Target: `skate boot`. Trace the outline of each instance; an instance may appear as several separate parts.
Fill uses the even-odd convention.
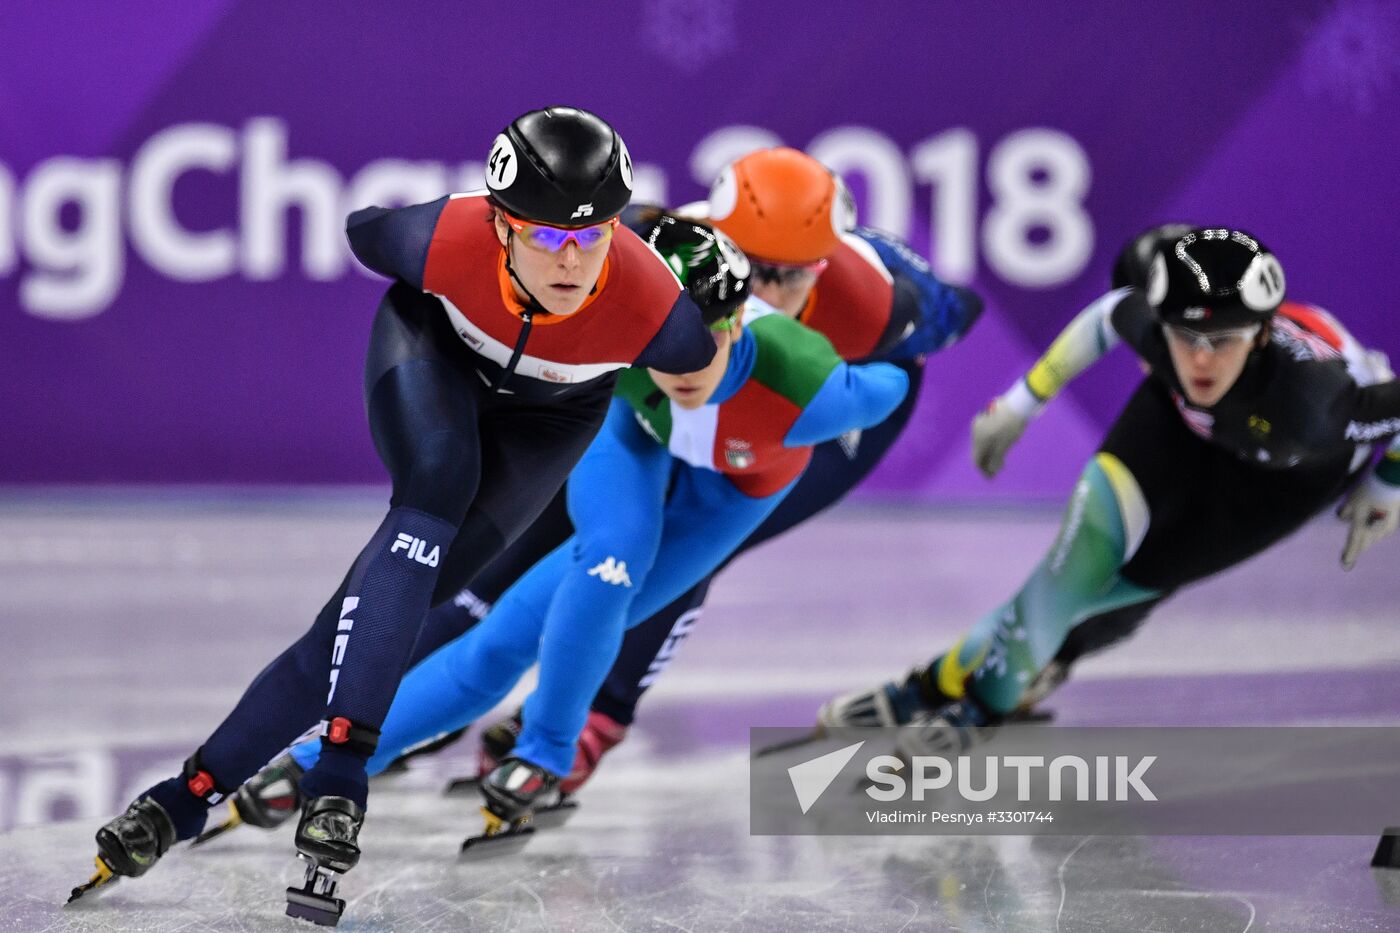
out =
[[[1051,660],[1031,681],[1021,696],[1015,709],[1008,717],[1008,721],[1047,722],[1053,719],[1053,713],[1047,710],[1035,708],[1069,678],[1070,664],[1059,660]]]
[[[791,739],[776,742],[754,752],[756,758],[797,748],[822,740],[838,729],[886,727],[904,725],[916,712],[936,709],[951,699],[939,690],[929,667],[913,668],[901,681],[889,681],[874,688],[845,694],[829,700],[819,708],[816,727]]]
[[[949,703],[936,711],[917,713],[899,733],[897,750],[905,759],[920,756],[956,757],[978,743],[987,739],[992,729],[1005,721],[1005,717],[989,710],[969,695],[957,701]]]
[[[532,822],[536,829],[552,829],[561,827],[578,812],[579,805],[573,796],[594,774],[603,756],[623,741],[628,728],[605,714],[595,710],[591,710],[578,742],[576,754],[570,773],[561,781],[556,802],[536,807]]]
[[[462,845],[460,859],[467,860],[513,853],[523,848],[535,831],[535,827],[529,824],[537,808],[557,805],[560,797],[558,787],[560,779],[555,775],[535,765],[513,757],[505,760],[481,781],[481,791],[485,799],[481,812],[485,820],[485,831],[480,835],[467,838]]]
[[[918,667],[911,670],[902,681],[891,681],[869,690],[855,692],[836,697],[823,705],[818,714],[818,728],[823,729],[850,727],[885,727],[906,725],[917,714],[935,710],[952,699],[938,689],[929,667]]]
[[[364,818],[364,810],[346,797],[323,796],[308,800],[297,828],[295,841],[299,857],[307,861],[305,881],[301,888],[288,887],[286,914],[291,917],[309,920],[317,924],[335,926],[344,910],[344,900],[335,896],[339,875],[353,868],[358,862],[360,851],[357,840]]]
[[[479,789],[482,779],[496,769],[501,762],[510,755],[523,728],[523,712],[518,708],[512,715],[495,723],[482,733],[478,756],[477,772],[475,776],[460,778],[450,782],[444,793],[449,796],[467,795],[475,792]]]
[[[588,781],[595,772],[603,756],[625,739],[628,728],[602,712],[590,710],[585,726],[580,735],[575,759],[570,774],[561,782],[560,789],[565,796],[572,795]]]
[[[124,813],[110,821],[97,831],[96,871],[89,881],[73,889],[67,902],[71,903],[89,892],[116,882],[120,877],[139,877],[149,870],[177,839],[175,827],[167,811],[147,794],[132,802]]]
[[[574,767],[559,785],[560,792],[568,797],[586,784],[592,776],[605,755],[627,738],[627,727],[608,714],[588,709],[588,720],[584,724],[584,731],[578,735],[578,750],[574,755]]]
[[[223,822],[207,830],[194,839],[192,845],[200,845],[244,824],[264,829],[273,829],[282,825],[302,807],[303,799],[299,785],[304,771],[291,755],[287,754],[276,759],[243,784],[229,800],[229,814]]]

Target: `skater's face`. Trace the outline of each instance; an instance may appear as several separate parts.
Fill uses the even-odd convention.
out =
[[[754,262],[751,283],[752,293],[789,317],[796,318],[804,308],[812,290],[827,264],[826,259],[815,263],[799,266],[775,266]]]
[[[1250,353],[1265,336],[1257,324],[1249,327],[1203,333],[1171,325],[1164,325],[1163,329],[1175,372],[1189,402],[1197,407],[1210,407],[1220,401],[1238,379],[1246,364]]]
[[[501,243],[509,250],[511,266],[520,282],[511,281],[518,297],[523,303],[529,300],[520,288],[521,283],[551,314],[568,315],[579,310],[596,285],[609,250],[614,221],[575,231],[556,249],[549,248],[560,238],[529,235],[539,226],[509,219],[498,211],[495,217],[496,232]],[[544,233],[554,232],[554,228],[545,228]]]
[[[729,361],[731,348],[740,333],[741,325],[737,318],[729,326],[712,331],[716,344],[716,353],[709,365],[699,371],[683,374],[669,374],[648,368],[648,372],[660,390],[682,409],[698,409],[709,401],[723,378]]]

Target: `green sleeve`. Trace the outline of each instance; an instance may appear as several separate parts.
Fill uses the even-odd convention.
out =
[[[824,335],[782,315],[770,313],[747,324],[758,344],[752,377],[804,410],[831,373],[842,361],[829,340]]]

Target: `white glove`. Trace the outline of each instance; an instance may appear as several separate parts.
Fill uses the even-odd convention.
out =
[[[971,427],[972,435],[972,456],[974,464],[987,477],[993,477],[1002,469],[1008,451],[1021,436],[1029,422],[1045,405],[1030,392],[1023,379],[1018,381],[1006,393],[993,399],[991,403],[974,417]]]
[[[1341,556],[1341,565],[1348,571],[1354,567],[1357,558],[1371,546],[1395,532],[1400,522],[1400,487],[1392,486],[1372,474],[1350,494],[1338,511],[1338,518],[1350,523],[1346,544]]]

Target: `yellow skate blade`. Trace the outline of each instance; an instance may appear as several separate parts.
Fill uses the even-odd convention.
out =
[[[228,805],[229,814],[223,822],[200,834],[191,842],[192,846],[200,845],[208,842],[245,823],[234,801],[229,800]]]
[[[95,860],[96,871],[90,879],[84,884],[74,887],[71,892],[66,904],[70,904],[89,892],[114,881],[120,878],[101,857],[97,856]]]
[[[484,835],[488,837],[496,836],[504,830],[507,824],[498,816],[491,811],[487,807],[483,806],[479,808],[485,822],[485,826]]]

